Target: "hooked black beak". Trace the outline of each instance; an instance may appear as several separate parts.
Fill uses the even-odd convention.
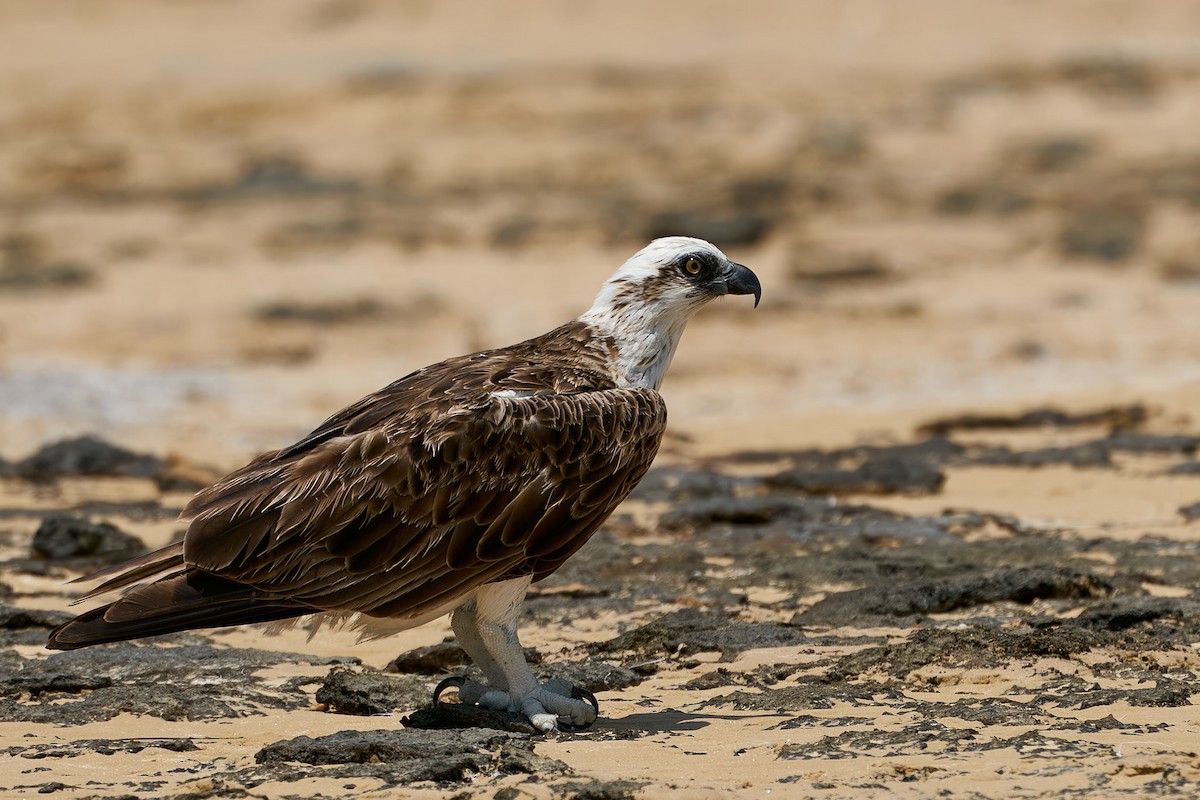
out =
[[[755,273],[745,266],[729,261],[729,269],[724,278],[724,283],[727,293],[740,295],[753,294],[755,299],[755,308],[759,304],[761,297],[761,284]]]

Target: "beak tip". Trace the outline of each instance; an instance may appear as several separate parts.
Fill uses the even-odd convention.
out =
[[[753,307],[757,308],[761,300],[762,289],[760,281],[752,271],[743,265],[732,263],[734,272],[725,284],[729,293],[740,294],[752,294],[755,301]]]

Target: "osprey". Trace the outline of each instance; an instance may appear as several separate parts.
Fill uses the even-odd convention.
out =
[[[64,650],[190,629],[287,620],[317,613],[353,619],[369,638],[417,626],[449,612],[457,640],[485,675],[486,684],[456,680],[462,701],[525,714],[540,731],[591,724],[598,710],[593,697],[558,680],[540,685],[525,660],[517,636],[517,619],[529,584],[552,573],[588,539],[645,475],[665,433],[666,409],[658,390],[688,319],[707,302],[726,294],[762,294],[757,276],[706,241],[684,237],[657,239],[632,257],[603,285],[590,311],[548,333],[511,346],[450,359],[412,373],[334,415],[298,443],[258,457],[193,497],[180,516],[190,521],[183,541],[79,580],[105,579],[80,600],[122,589],[121,597],[56,628],[46,646]]]

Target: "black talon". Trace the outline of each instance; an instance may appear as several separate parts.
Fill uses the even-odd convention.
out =
[[[466,680],[463,676],[451,676],[442,680],[435,688],[432,695],[432,703],[435,708],[440,705],[440,695],[449,687],[461,688],[465,684]]]
[[[596,712],[595,717],[599,718],[599,706],[598,701],[593,693],[578,686],[572,685],[571,698],[578,700],[583,700],[591,705]],[[592,721],[582,725],[576,725],[572,723],[560,723],[560,728],[567,731],[581,731],[586,730],[594,724],[595,719]]]

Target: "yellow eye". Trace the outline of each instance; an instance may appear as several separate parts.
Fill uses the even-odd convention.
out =
[[[687,259],[684,266],[687,273],[694,276],[699,274],[702,270],[703,266],[701,262],[698,258],[692,257]]]

